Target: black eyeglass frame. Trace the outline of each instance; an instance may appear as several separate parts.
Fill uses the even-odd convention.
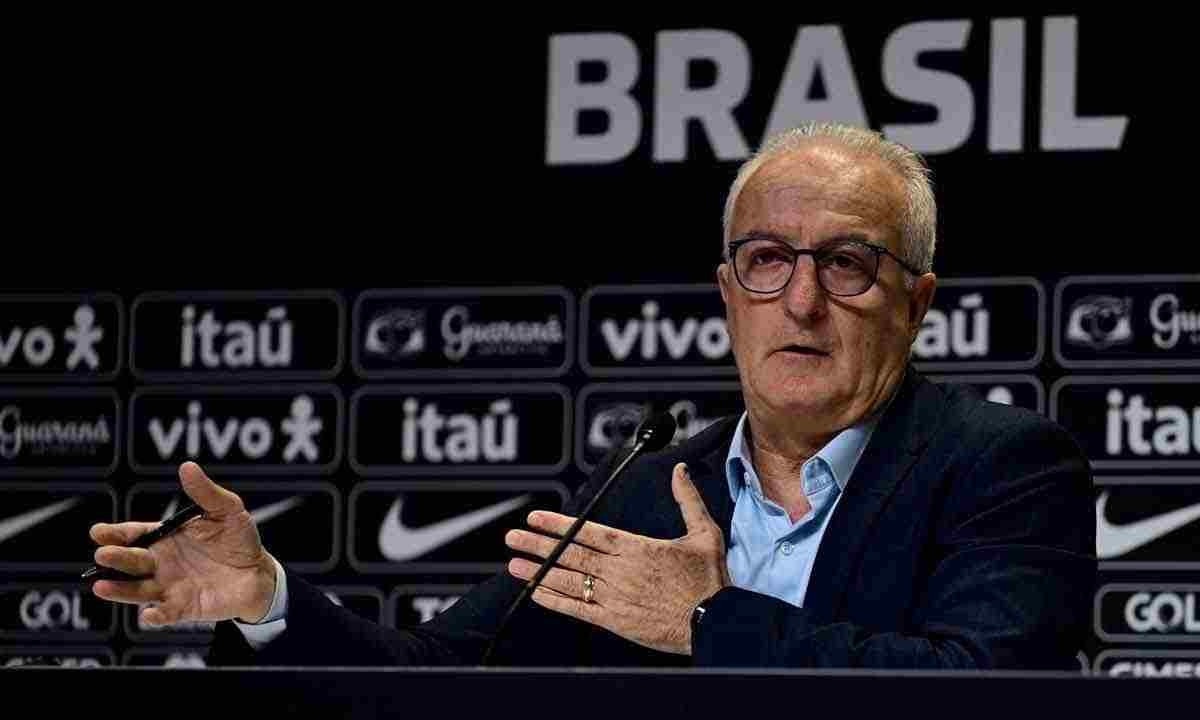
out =
[[[868,249],[877,255],[871,280],[862,291],[855,293],[834,293],[825,287],[818,271],[817,276],[818,283],[826,293],[839,297],[853,297],[866,293],[876,284],[881,263],[879,259],[880,254],[889,256],[908,272],[919,277],[924,273],[915,268],[883,246],[857,239],[850,239],[832,242],[815,249],[806,249],[796,248],[780,239],[769,237],[746,237],[729,242],[726,249],[726,260],[731,264],[738,283],[747,291],[758,294],[774,294],[786,288],[794,276],[799,257],[806,255],[814,256],[814,263],[819,262],[821,254],[833,252],[832,247],[843,247],[847,244],[853,244]],[[738,248],[751,242],[771,242],[792,255],[791,268],[786,280],[776,289],[767,291],[751,289],[740,276],[735,258]]]

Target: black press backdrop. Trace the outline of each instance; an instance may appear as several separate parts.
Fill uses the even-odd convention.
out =
[[[648,405],[672,409],[694,430],[740,403],[714,283],[724,196],[740,162],[770,128],[818,116],[863,122],[928,153],[940,207],[936,271],[943,282],[914,359],[940,382],[968,381],[997,401],[1021,404],[1068,424],[1095,463],[1097,500],[1107,524],[1092,641],[1081,652],[1082,668],[1132,673],[1134,659],[1169,669],[1200,658],[1200,621],[1195,607],[1200,521],[1176,519],[1171,531],[1132,538],[1128,525],[1200,503],[1200,255],[1191,236],[1187,116],[1187,69],[1170,34],[1176,19],[1147,7],[1101,15],[1067,4],[1035,9],[987,4],[969,14],[928,6],[899,11],[798,11],[776,16],[682,14],[589,23],[535,17],[289,18],[158,23],[136,18],[103,41],[79,18],[58,34],[39,24],[7,114],[22,128],[8,137],[15,163],[0,298],[0,522],[12,519],[0,544],[0,664],[42,661],[110,664],[195,663],[205,628],[150,632],[71,582],[90,556],[85,527],[95,519],[157,519],[175,503],[173,467],[192,457],[245,494],[271,547],[358,611],[387,624],[421,621],[505,560],[500,535],[534,505],[555,507]],[[475,531],[439,547],[404,546],[403,530],[488,508]]]

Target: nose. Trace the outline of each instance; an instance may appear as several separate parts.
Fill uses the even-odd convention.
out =
[[[788,284],[783,290],[782,300],[787,314],[800,322],[811,322],[821,317],[827,309],[827,298],[818,281],[816,268],[812,256],[802,256],[797,258],[795,270]]]

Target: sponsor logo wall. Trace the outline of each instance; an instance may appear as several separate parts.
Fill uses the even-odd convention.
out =
[[[440,138],[454,117],[483,118],[507,141],[489,148],[517,202],[495,190],[501,213],[410,213],[437,217],[439,234],[418,233],[387,209],[385,250],[344,225],[364,205],[356,187],[352,212],[277,178],[277,185],[341,215],[318,230],[302,212],[269,218],[286,249],[232,232],[233,258],[212,247],[187,259],[217,270],[197,288],[145,287],[145,274],[115,251],[113,280],[72,288],[56,256],[34,291],[0,291],[0,664],[201,666],[211,626],[141,627],[133,608],[99,605],[76,579],[92,559],[91,522],[160,519],[182,504],[175,473],[180,462],[193,459],[244,497],[270,549],[352,611],[389,626],[424,622],[447,609],[507,560],[501,536],[534,508],[560,509],[609,450],[625,444],[647,411],[670,410],[679,420],[678,443],[743,406],[721,295],[712,282],[724,192],[763,135],[803,119],[838,119],[869,125],[927,155],[939,195],[938,289],[911,358],[935,383],[966,383],[988,400],[1043,414],[1066,426],[1093,463],[1098,562],[1092,637],[1079,655],[1085,671],[1135,677],[1196,677],[1200,646],[1200,261],[1185,233],[1156,231],[1136,208],[1158,206],[1163,185],[1128,180],[1158,175],[1135,165],[1156,133],[1138,96],[1161,71],[1133,68],[1168,22],[1142,34],[1130,28],[1138,13],[1012,17],[1008,9],[965,17],[898,13],[709,28],[683,17],[659,27],[512,28],[455,49],[482,68],[506,58],[494,106],[480,93],[448,92],[470,103],[432,115]],[[413,132],[404,152],[445,146]],[[428,277],[461,278],[454,286],[428,287]],[[504,254],[494,268],[484,246]],[[241,217],[213,222],[246,228]],[[328,173],[349,189],[347,172]]]
[[[144,628],[134,608],[102,604],[73,579],[92,556],[86,529],[93,521],[164,519],[185,502],[174,476],[179,462],[194,459],[243,497],[268,547],[296,571],[310,576],[340,605],[390,627],[429,620],[508,560],[501,536],[534,508],[559,509],[609,450],[626,444],[646,413],[666,409],[679,419],[678,444],[743,406],[719,293],[715,286],[634,284],[573,291],[560,287],[366,290],[352,297],[341,291],[234,293],[151,293],[131,299],[129,337],[122,337],[126,304],[113,296],[13,296],[2,303],[19,309],[0,322],[5,352],[0,370],[0,646],[5,664],[202,666],[211,623]],[[1087,671],[1140,677],[1194,676],[1200,642],[1200,337],[1191,308],[1200,307],[1196,277],[1065,277],[1049,290],[1035,277],[946,278],[911,352],[914,364],[936,383],[965,383],[986,399],[1047,415],[1068,427],[1094,464],[1098,557],[1102,579],[1095,592],[1094,647],[1080,649]],[[92,359],[70,362],[72,330],[86,316]]]

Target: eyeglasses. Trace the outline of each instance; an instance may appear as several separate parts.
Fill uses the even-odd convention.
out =
[[[877,280],[881,256],[886,255],[891,257],[908,272],[918,276],[922,273],[882,246],[858,240],[838,240],[813,250],[795,248],[779,239],[756,237],[749,237],[730,242],[727,248],[727,255],[739,283],[750,292],[765,294],[775,293],[787,286],[793,276],[798,258],[803,255],[813,255],[818,283],[824,291],[835,296],[846,297],[864,294]]]

